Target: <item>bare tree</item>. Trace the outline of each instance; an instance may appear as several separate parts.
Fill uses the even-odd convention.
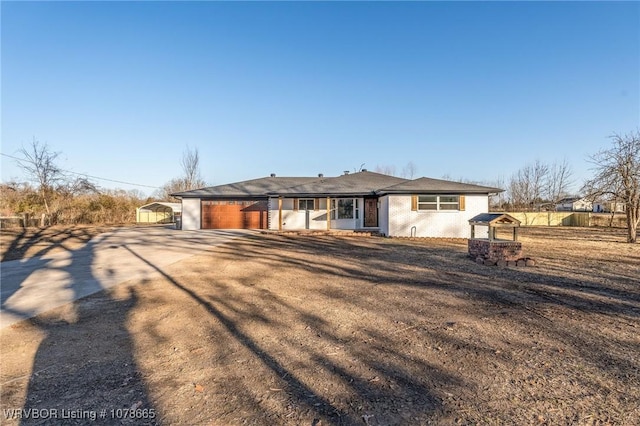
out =
[[[187,191],[187,184],[184,178],[174,178],[165,184],[155,192],[154,196],[160,200],[171,200],[175,201],[177,199],[171,196],[171,194],[179,192]]]
[[[391,165],[386,165],[380,166],[382,165],[376,165],[375,169],[375,172],[387,175],[394,176],[396,175],[396,170],[395,166]]]
[[[182,156],[181,163],[184,175],[183,179],[184,183],[184,190],[196,189],[205,186],[205,184],[201,177],[200,172],[199,153],[197,148],[191,150],[188,145]]]
[[[615,134],[610,137],[613,144],[611,148],[602,150],[589,158],[594,165],[595,175],[584,184],[583,191],[593,197],[602,196],[607,196],[614,200],[620,200],[624,203],[628,230],[627,241],[631,243],[637,242],[637,228],[640,221],[640,129],[625,135]]]
[[[68,179],[64,185],[57,186],[58,191],[64,195],[73,197],[78,196],[92,194],[100,194],[100,188],[83,175],[74,179]]]
[[[414,178],[417,173],[417,166],[411,161],[409,161],[403,168],[402,170],[401,177],[409,179],[414,179]]]
[[[64,175],[61,169],[57,166],[56,161],[60,153],[51,151],[46,143],[42,144],[34,138],[30,145],[26,147],[22,147],[18,152],[23,155],[23,160],[18,160],[18,165],[30,176],[31,180],[38,184],[38,190],[44,204],[47,215],[51,215],[50,206],[50,199],[54,192],[55,185],[64,179]]]
[[[494,193],[489,195],[489,199],[490,209],[494,211],[500,211],[504,210],[507,202],[507,195],[505,191]],[[485,186],[501,189],[506,188],[505,180],[503,176],[499,176],[499,177],[491,181],[481,183]]]
[[[511,178],[508,189],[512,206],[518,209],[534,208],[536,204],[542,203],[544,194],[544,187],[549,175],[549,167],[538,159],[533,164],[529,164],[517,171]]]
[[[181,164],[183,171],[183,176],[171,179],[155,192],[156,197],[162,200],[175,200],[175,198],[170,195],[173,193],[187,191],[204,187],[206,185],[205,181],[201,178],[200,170],[199,155],[197,148],[192,150],[188,146],[183,153],[180,164]]]
[[[560,200],[568,195],[569,188],[572,184],[572,171],[570,166],[566,159],[563,159],[562,162],[554,162],[548,169],[545,185],[545,194],[546,200],[556,205]]]

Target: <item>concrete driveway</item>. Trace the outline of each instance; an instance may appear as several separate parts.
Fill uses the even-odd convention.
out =
[[[188,231],[176,230],[169,227],[149,227],[145,228],[125,228],[102,234],[89,241],[83,248],[68,252],[0,263],[1,295],[0,328],[4,327],[83,297],[132,279],[142,280],[160,273],[156,270],[191,256],[214,250],[216,246],[252,232],[237,230],[208,230]]]

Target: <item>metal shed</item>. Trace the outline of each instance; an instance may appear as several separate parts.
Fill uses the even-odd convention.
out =
[[[173,223],[181,217],[182,207],[181,203],[159,202],[154,202],[142,206],[136,209],[136,223]]]

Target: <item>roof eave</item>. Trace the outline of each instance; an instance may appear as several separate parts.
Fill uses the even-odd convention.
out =
[[[425,189],[403,190],[386,190],[376,191],[376,195],[400,195],[423,194],[448,194],[463,195],[467,194],[480,195],[484,195],[493,194],[497,193],[504,192],[504,190],[497,189],[492,188],[492,190],[441,190]]]
[[[329,198],[352,197],[365,197],[375,195],[375,191],[370,191],[368,192],[327,192],[287,193],[272,193],[266,194],[270,197],[277,197],[300,198]]]
[[[172,194],[172,196],[179,198],[212,198],[227,199],[250,198],[254,198],[268,199],[269,196],[265,194],[209,194],[203,193],[205,194],[200,194],[176,195]]]

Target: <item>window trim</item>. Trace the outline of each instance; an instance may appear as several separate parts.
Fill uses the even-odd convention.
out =
[[[412,206],[415,206],[414,211],[423,212],[457,212],[462,211],[465,209],[460,207],[464,205],[464,195],[448,194],[421,194],[412,196],[415,197],[415,202],[412,202]],[[442,198],[455,198],[457,201],[442,201]],[[431,199],[435,198],[435,201],[422,201],[423,196],[426,200],[427,196]],[[451,208],[445,208],[450,206]],[[443,206],[446,206],[444,209]]]
[[[331,220],[353,220],[356,218],[356,214],[355,209],[356,211],[357,198],[331,198]],[[340,214],[341,213],[339,204],[349,202],[351,203],[350,217],[341,217]]]

